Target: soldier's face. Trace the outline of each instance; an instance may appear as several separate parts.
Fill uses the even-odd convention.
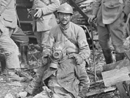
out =
[[[72,17],[72,15],[68,13],[60,13],[58,14],[59,22],[63,25],[67,25],[70,21]]]

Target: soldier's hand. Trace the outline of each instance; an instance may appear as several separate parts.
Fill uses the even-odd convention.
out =
[[[41,18],[43,15],[42,9],[41,8],[37,8],[36,11],[36,13],[34,15],[35,18]]]
[[[42,87],[44,91],[46,91],[51,92],[51,90],[46,86],[44,86]]]
[[[87,91],[88,92],[89,87],[87,86],[83,86],[85,87],[80,87],[79,90],[79,95],[81,98],[85,98],[86,96]]]
[[[69,58],[74,58],[76,62],[79,66],[80,63],[81,65],[83,61],[83,58],[78,54],[73,53],[69,55]]]
[[[88,23],[90,23],[97,17],[95,15],[88,15]]]
[[[51,50],[49,49],[43,49],[42,53],[42,57],[45,58],[49,57],[51,54]]]
[[[17,98],[23,98],[27,97],[27,94],[29,94],[25,91],[21,92],[20,91],[17,95],[16,94]]]
[[[130,36],[126,38],[126,41],[125,39],[123,46],[124,44],[125,49],[130,49]]]
[[[53,98],[53,94],[52,90],[51,90],[46,86],[41,87],[43,88],[43,93],[46,92],[46,94],[47,94],[49,98]]]

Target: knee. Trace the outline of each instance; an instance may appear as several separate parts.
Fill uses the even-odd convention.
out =
[[[99,40],[99,43],[103,50],[104,49],[109,49],[109,45],[107,41],[103,40]]]

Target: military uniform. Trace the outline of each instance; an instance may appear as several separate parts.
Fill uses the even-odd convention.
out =
[[[3,54],[5,57],[6,63],[6,67],[9,68],[18,68],[18,69],[20,68],[20,64],[18,56],[19,54],[18,48],[16,44],[14,42],[10,37],[11,35],[14,31],[17,26],[17,18],[15,5],[16,1],[14,0],[0,0],[0,10],[1,14],[0,19],[0,28],[1,32],[0,33],[0,54]]]
[[[38,86],[41,82],[41,81],[46,83],[46,79],[49,79],[47,86],[53,91],[55,92],[53,93],[57,95],[61,98],[80,98],[79,95],[79,91],[83,92],[82,91],[83,89],[81,90],[82,87],[86,87],[86,92],[89,87],[90,80],[86,72],[85,65],[85,63],[84,62],[78,65],[77,63],[77,66],[74,58],[69,58],[69,55],[73,53],[79,54],[83,59],[86,62],[90,55],[90,51],[89,46],[87,42],[85,34],[82,28],[79,26],[71,22],[70,21],[68,28],[62,32],[60,25],[58,25],[55,27],[51,29],[49,38],[45,44],[44,42],[44,48],[49,49],[52,51],[52,47],[53,48],[55,43],[60,43],[64,44],[66,51],[66,55],[63,56],[63,60],[62,58],[59,63],[59,67],[55,68],[52,66],[51,65],[52,61],[48,61],[48,63],[38,72],[38,76],[32,84],[26,90],[30,93],[34,93],[38,90],[35,88],[39,88],[39,86]],[[74,41],[72,43],[63,33],[64,31],[70,39]],[[34,98],[39,98],[40,95],[43,94],[44,90],[43,92],[35,96]],[[45,95],[41,95],[44,97],[45,97]],[[56,97],[51,97],[54,98]],[[85,89],[84,90],[85,92]]]
[[[73,13],[73,9],[69,4],[65,3],[61,5],[60,6],[57,11],[58,18],[59,20],[59,24],[52,28],[50,31],[48,39],[43,45],[42,58],[45,58],[42,60],[48,59],[45,65],[45,62],[44,64],[37,73],[37,77],[29,84],[32,85],[26,88],[27,92],[34,94],[37,90],[38,87],[39,89],[39,85],[41,82],[45,85],[46,84],[53,92],[53,93],[57,95],[59,97],[53,97],[52,95],[52,98],[79,98],[79,95],[82,95],[82,98],[86,93],[86,92],[88,89],[90,81],[86,72],[85,63],[85,61],[87,61],[90,55],[90,51],[89,46],[87,42],[86,36],[84,30],[79,26],[71,22],[70,21],[71,18]],[[47,95],[42,93],[46,92],[43,90],[44,91],[34,97],[35,98],[39,98],[40,96],[44,97],[49,98],[45,96]],[[62,20],[66,17],[66,22]],[[84,89],[86,86],[86,90]],[[64,23],[64,27],[63,25]]]
[[[43,16],[41,17],[42,18],[36,19],[36,29],[37,33],[36,31],[35,34],[37,38],[38,43],[41,47],[42,43],[44,43],[48,37],[49,32],[51,28],[57,24],[55,17],[53,12],[55,12],[57,8],[58,8],[60,4],[59,0],[34,0],[33,3],[33,9],[40,8],[42,8]]]
[[[130,11],[129,8],[130,10],[130,1],[128,0],[96,0],[96,1],[93,7],[93,15],[96,15],[97,19],[97,26],[99,37],[99,42],[103,50],[104,55],[106,60],[106,63],[111,63],[112,61],[111,52],[109,47],[108,42],[111,36],[111,40],[116,52],[118,52],[116,53],[123,56],[122,54],[124,50],[123,47],[123,42],[125,38],[124,35],[123,29],[124,21],[125,21],[124,17],[127,16]]]
[[[79,53],[82,58],[86,61],[87,61],[90,55],[90,51],[89,46],[87,42],[86,36],[82,28],[75,24],[71,22],[70,21],[69,27],[65,30],[61,29],[63,28],[59,26],[61,25],[59,25],[53,28],[52,29],[50,32],[49,42],[48,40],[44,45],[45,46],[50,48],[51,49],[53,45],[53,43],[55,43],[60,42],[65,44],[66,48],[66,54],[75,53]],[[64,32],[68,37],[67,37],[62,33]]]

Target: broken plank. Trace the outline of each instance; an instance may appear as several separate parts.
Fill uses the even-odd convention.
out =
[[[91,91],[86,94],[86,97],[94,96],[95,95],[103,93],[111,92],[116,90],[116,88],[114,87],[107,87],[109,88],[104,88]]]
[[[107,88],[108,87],[116,84],[120,82],[126,81],[130,81],[130,79],[129,75],[130,71],[129,71],[128,67],[123,67],[119,69],[108,70],[110,71],[102,72],[102,73],[104,84]]]

